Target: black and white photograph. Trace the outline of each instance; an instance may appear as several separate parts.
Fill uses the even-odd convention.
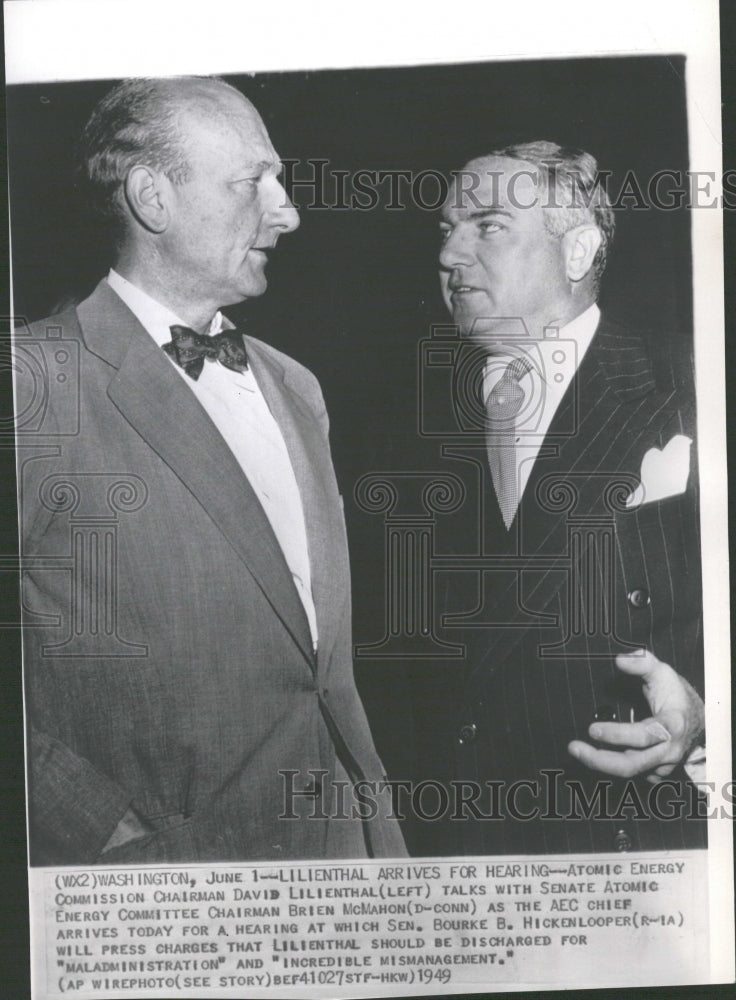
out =
[[[284,56],[272,34],[262,60],[253,41],[207,46],[207,56],[124,58],[135,8],[113,1],[92,20],[89,41],[108,29],[109,69],[97,50],[83,70],[64,52],[57,70],[28,54],[31,37],[48,53],[59,18],[47,4],[5,4],[12,309],[4,365],[12,372],[13,404],[2,442],[14,451],[18,549],[2,559],[20,595],[13,619],[23,691],[33,997],[360,997],[727,982],[734,978],[727,565],[716,539],[726,530],[721,215],[736,204],[736,182],[714,153],[718,116],[718,5],[705,3],[682,45],[541,46],[516,25],[517,47],[437,51],[433,56]],[[703,72],[704,52],[716,60],[715,84]]]

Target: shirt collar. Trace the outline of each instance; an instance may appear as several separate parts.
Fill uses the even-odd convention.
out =
[[[174,325],[188,326],[172,310],[157,301],[111,268],[107,277],[108,284],[130,309],[155,342],[160,346],[172,341],[170,327]],[[212,320],[206,334],[211,335],[219,333],[223,326],[223,314],[218,310]]]
[[[580,364],[594,337],[600,318],[600,309],[594,302],[587,309],[565,325],[554,329],[555,335],[546,337],[540,341],[529,340],[527,350],[533,363],[532,370],[520,380],[520,384],[537,391],[542,391],[542,384],[546,385],[544,396],[547,405],[555,409]],[[519,354],[508,350],[488,357],[485,370],[483,395],[485,400],[505,371],[507,366]],[[563,355],[569,353],[570,341],[574,342],[574,365],[558,365],[555,355],[561,347]],[[556,369],[561,372],[553,379],[546,374]]]
[[[594,336],[600,320],[600,311],[597,303],[592,303],[587,309],[565,325],[558,328],[550,326],[549,330],[554,330],[554,335],[545,337],[541,340],[529,340],[525,342],[519,342],[521,347],[527,346],[533,358],[541,351],[542,358],[561,341],[575,341],[576,369],[580,364],[583,357],[590,345]],[[501,359],[505,362],[510,362],[521,353],[510,350],[503,350],[491,356],[488,361]],[[500,366],[494,365],[499,377],[505,366]]]
[[[575,340],[577,345],[577,360],[579,365],[593,338],[600,320],[600,310],[595,301],[584,311],[560,329],[559,336],[569,340]]]

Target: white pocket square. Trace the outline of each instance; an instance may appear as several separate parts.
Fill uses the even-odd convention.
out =
[[[651,448],[644,456],[640,474],[640,485],[626,498],[625,507],[629,509],[684,493],[686,489],[690,466],[690,450],[693,440],[683,435],[676,435],[667,444],[664,449]]]

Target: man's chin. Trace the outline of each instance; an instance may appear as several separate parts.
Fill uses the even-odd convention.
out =
[[[459,333],[462,338],[491,346],[500,342],[506,342],[510,340],[527,340],[530,336],[522,318],[512,317],[503,317],[493,318],[486,316],[479,316],[471,317],[454,315],[453,320],[457,324]]]
[[[258,297],[264,294],[268,287],[268,283],[264,273],[250,275],[247,280],[241,283],[241,301],[246,299]]]
[[[457,326],[460,337],[464,339],[481,340],[487,341],[496,335],[498,324],[490,318],[481,316],[472,316],[462,310],[454,310],[452,315],[453,323]]]
[[[222,293],[218,300],[220,308],[239,305],[250,299],[262,296],[267,289],[267,281],[264,279],[259,282],[250,281],[246,282],[241,282],[236,285],[231,285],[227,294]]]

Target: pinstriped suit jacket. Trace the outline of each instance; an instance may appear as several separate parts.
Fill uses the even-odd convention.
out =
[[[287,443],[305,509],[320,646],[315,657],[303,605],[265,513],[223,439],[173,366],[105,281],[82,305],[16,335],[20,374],[17,387],[22,531],[25,677],[32,730],[30,788],[31,845],[34,862],[93,863],[129,805],[153,826],[154,834],[105,854],[103,861],[143,862],[299,858],[364,855],[366,848],[361,822],[331,824],[331,780],[337,775],[381,781],[383,772],[353,680],[349,568],[343,516],[327,441],[327,417],[317,381],[304,367],[259,341],[247,337],[250,364]],[[40,425],[24,436],[35,402],[29,362],[44,356],[49,374],[65,359],[74,363],[63,379],[50,378]],[[397,824],[378,815],[366,834],[376,855],[401,855],[405,851]],[[294,771],[293,788],[310,793],[292,801],[292,819],[283,819],[285,782],[280,770]],[[322,802],[310,782],[309,768],[324,772]]]
[[[585,738],[595,716],[625,721],[650,715],[637,680],[624,678],[613,664],[614,654],[646,646],[702,691],[702,605],[695,449],[686,493],[628,511],[623,501],[636,485],[645,453],[683,432],[694,438],[693,409],[672,370],[654,373],[641,339],[603,320],[554,419],[534,467],[510,533],[503,528],[482,450],[468,483],[469,501],[456,520],[455,552],[481,552],[487,557],[484,572],[443,574],[439,580],[439,611],[453,627],[443,635],[454,642],[460,634],[468,646],[463,664],[428,665],[423,694],[416,696],[414,716],[423,775],[455,781],[537,782],[535,789],[521,786],[512,801],[484,796],[477,805],[483,815],[503,814],[504,819],[473,818],[408,830],[409,845],[427,853],[523,853],[678,848],[703,844],[705,823],[694,819],[661,820],[652,814],[648,782],[595,784],[600,778],[574,762],[565,749],[572,738]],[[685,805],[668,804],[668,788],[653,812],[694,811],[684,783]],[[586,814],[585,801],[596,803],[596,792],[607,799]],[[579,782],[578,798],[570,798],[569,781]]]

